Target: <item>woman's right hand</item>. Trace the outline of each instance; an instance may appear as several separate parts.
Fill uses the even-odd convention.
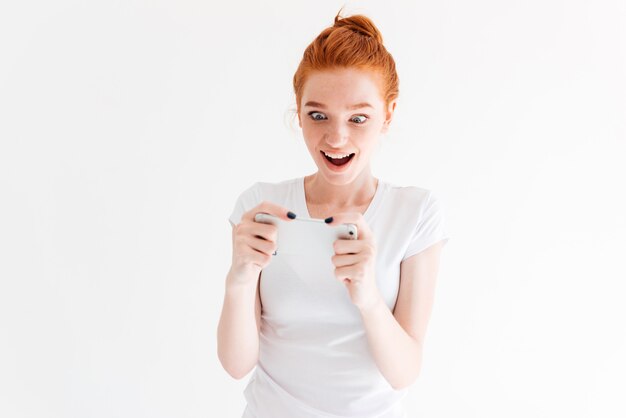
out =
[[[266,267],[272,259],[272,254],[276,251],[277,225],[256,222],[254,218],[257,213],[268,213],[288,222],[293,220],[287,216],[289,209],[267,201],[263,201],[259,205],[244,213],[239,224],[235,225],[233,232],[233,244],[231,273],[228,278],[236,284],[247,285],[256,287],[256,282],[262,269]]]

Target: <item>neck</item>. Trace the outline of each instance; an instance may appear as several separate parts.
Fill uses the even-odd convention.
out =
[[[344,184],[335,184],[331,183],[317,172],[304,178],[305,192],[307,202],[313,205],[318,205],[336,208],[343,208],[361,206],[368,204],[373,198],[378,186],[378,179],[374,178],[370,171],[365,171],[352,181]]]

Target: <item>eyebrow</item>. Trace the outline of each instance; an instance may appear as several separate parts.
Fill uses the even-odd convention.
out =
[[[374,107],[370,104],[366,102],[362,102],[347,107],[347,109],[352,110],[360,108],[369,107],[373,109]],[[318,102],[313,101],[309,101],[303,106],[308,107],[317,107],[325,109],[327,107],[323,104]]]

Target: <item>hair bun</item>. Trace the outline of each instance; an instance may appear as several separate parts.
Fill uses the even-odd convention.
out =
[[[296,111],[300,113],[304,84],[307,79],[313,72],[347,68],[370,71],[376,74],[379,85],[380,95],[388,107],[399,95],[399,82],[394,59],[383,44],[382,35],[371,19],[363,15],[355,15],[344,18],[340,17],[341,9],[335,18],[333,25],[323,29],[317,36],[306,48],[293,78],[293,85],[296,98]]]
[[[372,38],[383,44],[382,34],[381,33],[370,19],[363,15],[353,15],[348,17],[340,18],[340,12],[335,16],[334,27],[344,27],[353,31]]]

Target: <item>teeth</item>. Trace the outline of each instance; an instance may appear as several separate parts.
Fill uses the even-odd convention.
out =
[[[329,157],[334,159],[338,159],[346,157],[350,155],[352,154],[344,154],[343,155],[339,154],[331,154],[324,152],[325,155]]]

